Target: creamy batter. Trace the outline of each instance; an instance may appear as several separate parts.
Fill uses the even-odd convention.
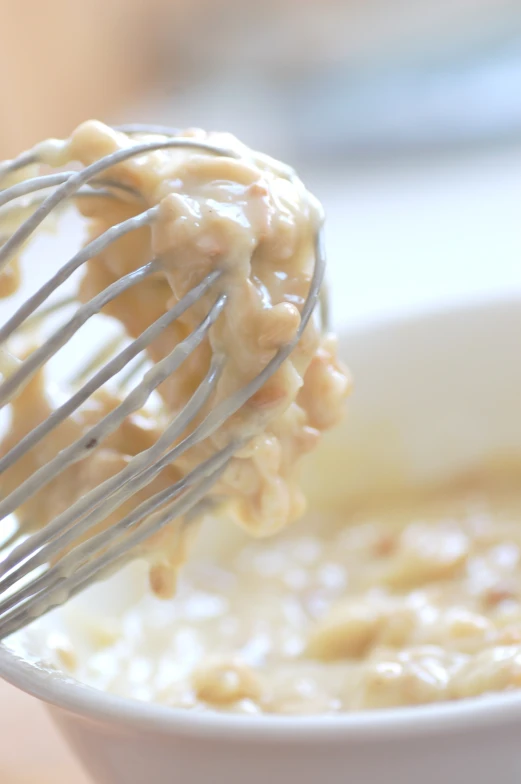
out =
[[[77,609],[67,617],[65,634],[47,638],[53,664],[87,683],[110,692],[198,711],[216,710],[253,714],[299,714],[332,713],[432,703],[520,688],[521,682],[521,505],[518,468],[510,472],[475,476],[462,483],[365,501],[325,514],[316,513],[283,534],[264,542],[245,542],[231,555],[188,564],[175,599],[163,603],[148,593],[116,620],[108,623]]]
[[[78,207],[87,221],[89,240],[148,208],[157,208],[151,224],[124,236],[88,263],[77,297],[85,303],[115,281],[153,259],[158,259],[158,272],[116,298],[103,312],[117,319],[131,338],[137,337],[214,269],[223,273],[211,290],[163,332],[147,351],[154,364],[162,361],[204,318],[221,292],[228,296],[223,312],[199,347],[159,388],[164,411],[151,417],[145,410],[131,417],[81,461],[69,467],[16,511],[24,531],[44,526],[92,488],[122,469],[134,455],[153,444],[170,419],[178,414],[207,374],[212,357],[224,357],[225,366],[212,399],[190,427],[195,427],[208,412],[255,377],[280,348],[296,336],[314,265],[316,236],[322,218],[320,205],[286,167],[245,147],[230,135],[187,130],[182,137],[209,142],[232,151],[227,157],[189,148],[160,150],[138,156],[110,168],[104,176],[128,190],[113,189],[111,198],[78,198]],[[305,503],[295,475],[299,456],[315,447],[321,432],[339,420],[349,384],[345,370],[338,364],[334,338],[323,335],[316,321],[309,324],[293,353],[263,387],[210,437],[195,446],[103,522],[102,528],[113,523],[146,497],[169,486],[235,438],[248,437],[246,444],[231,463],[213,493],[228,502],[228,513],[255,535],[272,534],[300,516]],[[54,431],[3,476],[1,490],[4,496],[121,402],[104,390]],[[41,163],[60,168],[77,161],[86,166],[111,153],[153,137],[130,137],[95,121],[81,125],[67,141],[48,141],[34,148]],[[12,403],[12,426],[3,446],[5,452],[52,412],[54,406],[46,393],[46,380],[40,372]],[[174,590],[173,571],[185,554],[175,525],[147,544],[153,563],[151,578],[156,593],[169,596]],[[7,294],[11,284],[6,276],[1,283]]]
[[[287,714],[330,713],[439,702],[518,688],[521,684],[521,546],[519,468],[489,473],[429,491],[417,490],[324,512],[315,511],[295,528],[282,530],[303,511],[303,498],[295,477],[297,458],[314,447],[321,433],[338,420],[349,385],[346,373],[337,360],[334,341],[311,322],[294,353],[260,392],[210,438],[191,450],[102,523],[109,526],[141,500],[170,485],[239,434],[251,439],[230,465],[215,492],[228,501],[226,513],[256,535],[277,534],[265,542],[247,540],[231,554],[188,561],[173,599],[175,568],[186,555],[176,524],[147,544],[152,563],[150,588],[132,608],[108,622],[75,607],[61,633],[46,637],[47,658],[55,666],[96,687],[135,698],[198,711]],[[19,522],[26,531],[43,525],[155,442],[171,417],[178,413],[206,374],[213,356],[227,359],[211,407],[256,376],[276,352],[296,334],[313,267],[315,236],[321,216],[317,202],[283,166],[251,151],[231,137],[189,131],[186,139],[209,140],[234,151],[228,158],[186,150],[155,151],[112,168],[110,178],[138,194],[99,199],[77,199],[91,239],[146,208],[157,208],[152,224],[121,239],[87,265],[77,298],[85,302],[116,280],[155,257],[161,262],[156,274],[112,302],[105,312],[118,320],[131,338],[138,335],[214,268],[223,272],[215,288],[150,346],[148,359],[157,364],[202,320],[219,294],[227,294],[226,308],[197,352],[160,386],[161,411],[137,411],[81,461],[18,509]],[[1,491],[8,493],[116,406],[121,398],[103,389],[4,476]],[[52,166],[90,163],[137,141],[97,123],[86,123],[67,140],[47,142],[36,149],[42,161]],[[44,376],[38,372],[12,402],[10,430],[3,445],[4,452],[53,411]],[[9,294],[17,284],[17,269],[0,280],[0,293]]]

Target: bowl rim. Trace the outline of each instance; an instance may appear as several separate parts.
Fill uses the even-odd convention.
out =
[[[452,702],[331,715],[287,716],[222,714],[217,712],[195,713],[183,709],[139,701],[101,691],[23,658],[0,643],[0,673],[5,680],[49,705],[92,721],[149,734],[216,739],[233,742],[240,741],[323,745],[365,741],[369,742],[439,736],[498,726],[518,725],[521,721],[521,691],[483,696]]]
[[[0,677],[15,686],[50,705],[91,720],[117,725],[147,733],[217,738],[234,742],[238,739],[274,743],[282,742],[323,744],[383,740],[437,735],[521,723],[521,691],[486,695],[454,702],[444,702],[427,705],[376,710],[353,713],[303,716],[241,715],[212,712],[198,713],[154,703],[149,703],[108,693],[83,684],[70,676],[45,667],[35,660],[26,659],[0,641]],[[340,328],[340,342],[383,329],[436,321],[440,318],[470,314],[493,319],[500,311],[503,317],[508,310],[520,317],[521,293],[455,302],[446,302],[433,308],[386,316],[382,319]]]

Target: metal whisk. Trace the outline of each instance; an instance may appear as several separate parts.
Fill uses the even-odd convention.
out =
[[[178,441],[211,397],[227,358],[215,356],[203,382],[151,448],[137,454],[121,471],[78,499],[72,506],[41,529],[9,550],[0,564],[0,640],[79,592],[94,580],[127,561],[134,548],[175,518],[195,516],[234,453],[245,441],[234,440],[166,490],[153,495],[105,531],[89,535],[89,531],[190,448],[210,436],[259,389],[291,353],[306,326],[318,300],[325,268],[321,231],[317,232],[314,270],[308,295],[302,309],[300,327],[293,341],[281,348],[255,379],[213,408],[187,436]],[[110,154],[79,171],[53,173],[33,177],[0,191],[0,213],[22,197],[36,200],[36,209],[0,247],[0,272],[51,213],[78,195],[97,197],[117,196],[117,188],[129,189],[104,177],[104,173],[117,163],[152,151],[178,147],[204,151],[215,156],[238,157],[238,153],[180,135],[175,131],[153,126],[133,126],[120,128],[130,135],[144,133],[157,137]],[[142,379],[112,411],[0,501],[0,521],[16,511],[21,504],[55,479],[67,466],[86,457],[131,414],[141,408],[152,393],[195,350],[226,305],[226,293],[218,293],[208,313],[200,325],[167,356],[144,373]],[[174,306],[154,322],[140,336],[101,365],[74,394],[0,459],[0,475],[12,466],[143,351],[199,298],[211,290],[220,274],[217,268]],[[6,405],[21,388],[90,319],[115,298],[159,270],[159,260],[152,260],[116,281],[78,310],[0,383],[0,406]],[[77,252],[0,327],[0,349],[48,304],[49,297],[80,267],[127,233],[154,222],[159,208],[153,207],[114,226]],[[0,185],[7,174],[39,161],[32,151],[0,165]]]

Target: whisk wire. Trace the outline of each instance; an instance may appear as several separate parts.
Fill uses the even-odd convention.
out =
[[[166,140],[136,144],[110,154],[91,164],[69,178],[53,192],[25,223],[16,230],[0,249],[0,272],[12,256],[34,232],[51,212],[56,207],[65,199],[69,198],[77,192],[79,188],[100,173],[130,158],[155,151],[177,147],[196,149],[216,155],[237,158],[238,154],[232,150],[226,150],[204,142],[183,138],[171,138]],[[38,162],[38,156],[35,152],[29,162]],[[19,168],[15,160],[11,165]]]
[[[278,366],[291,352],[311,317],[324,274],[325,260],[322,243],[320,238],[317,242],[317,259],[309,293],[303,308],[300,328],[294,340],[278,352],[255,379],[233,395],[230,399],[218,406],[179,444],[163,456],[143,478],[146,483],[161,470],[172,462],[191,446],[209,436],[221,425],[223,421],[234,413],[261,387],[274,371],[272,365]],[[59,516],[47,526],[45,530],[36,534],[13,551],[3,564],[4,573],[9,572],[13,566],[28,558],[31,554],[30,548],[39,549],[49,537],[74,524],[74,512],[79,518],[110,492],[117,492],[115,488],[121,488],[122,473],[131,474],[130,465],[119,474],[100,485],[77,502],[65,513]],[[146,453],[142,453],[133,459],[139,463]],[[135,492],[133,484],[131,494]],[[0,580],[0,591],[3,586]]]
[[[176,518],[179,522],[178,536],[188,522],[181,517],[210,503],[207,495],[235,453],[254,435],[246,429],[176,482],[139,503],[114,524],[92,533],[101,523],[195,445],[210,437],[263,386],[294,350],[312,316],[323,281],[325,264],[322,231],[317,229],[314,270],[296,334],[290,342],[279,349],[255,378],[204,414],[205,406],[211,399],[227,359],[215,354],[205,377],[180,412],[176,414],[151,447],[133,456],[123,469],[82,496],[40,530],[12,549],[0,565],[0,639],[79,592],[95,577],[108,573],[131,557],[134,549]],[[242,154],[200,140],[177,136],[174,129],[140,125],[120,128],[131,136],[145,133],[167,137],[144,142],[132,140],[128,147],[110,154],[79,171],[38,176],[0,191],[0,209],[16,209],[16,199],[26,199],[19,209],[37,208],[0,247],[0,271],[50,214],[75,196],[100,197],[122,195],[143,200],[142,195],[129,184],[116,182],[103,173],[130,158],[160,150],[179,147],[237,159]],[[154,390],[178,369],[202,341],[225,307],[227,294],[217,292],[212,306],[199,325],[164,358],[145,371],[141,379],[113,410],[33,474],[0,502],[0,520],[23,504],[73,464],[84,459],[130,416],[144,405]],[[215,270],[181,300],[102,367],[66,401],[0,459],[0,474],[7,470],[84,403],[93,394],[134,360],[171,324],[215,284],[222,272]],[[9,401],[30,379],[91,318],[116,297],[158,270],[161,260],[154,259],[111,285],[80,308],[0,384],[0,405]],[[153,206],[105,231],[76,254],[14,313],[0,329],[0,346],[44,311],[41,307],[74,272],[125,234],[153,223],[160,208]],[[0,178],[45,158],[45,147],[37,147],[0,167]],[[293,170],[281,167],[282,176],[296,180]],[[188,429],[197,417],[201,417],[192,431]],[[49,195],[39,193],[53,187]]]
[[[157,260],[153,260],[145,265],[129,273],[108,286],[99,294],[92,298],[89,302],[78,308],[74,315],[62,326],[49,337],[0,387],[0,406],[5,405],[35,374],[53,355],[69,341],[90,318],[101,311],[108,304],[121,294],[144,280],[160,268]]]
[[[183,429],[189,425],[213,392],[224,367],[224,358],[216,356],[213,360],[205,380],[196,390],[183,409],[174,419],[154,445],[134,456],[125,468],[90,492],[87,502],[88,513],[75,513],[72,507],[49,524],[46,530],[36,533],[15,549],[3,562],[0,578],[0,592],[9,588],[16,582],[38,566],[55,557],[57,553],[99,523],[123,503],[146,485],[171,462],[165,451],[182,433]],[[50,525],[57,532],[55,536],[48,536]]]
[[[15,603],[9,611],[0,615],[0,638],[4,638],[28,623],[32,619],[43,615],[74,596],[96,577],[107,576],[128,562],[129,546],[132,550],[137,547],[157,531],[194,508],[196,504],[203,499],[225,470],[230,455],[226,454],[219,466],[198,484],[187,491],[183,496],[172,503],[166,510],[148,518],[144,524],[135,529],[117,549],[110,548],[99,557],[91,560],[69,575],[60,575],[58,569],[54,574],[51,583],[41,580],[39,592],[24,601],[21,606]],[[233,452],[232,444],[228,451]],[[211,459],[218,458],[215,454]]]
[[[4,325],[0,330],[0,345],[6,342],[15,330],[19,328],[28,317],[61,285],[68,280],[73,273],[89,260],[104,251],[113,243],[125,235],[151,223],[157,215],[158,207],[153,207],[142,213],[113,226],[97,238],[86,245],[76,254],[34,294],[30,297],[26,301]],[[5,245],[0,248],[0,253]]]
[[[60,560],[51,564],[47,570],[28,585],[18,591],[15,595],[0,601],[0,617],[19,603],[24,601],[44,588],[56,587],[57,581],[63,581],[93,558],[106,552],[109,545],[111,552],[116,552],[119,558],[121,545],[127,550],[127,532],[169,502],[225,464],[237,448],[238,442],[232,442],[199,465],[196,469],[163,491],[159,492],[140,504],[113,526],[93,536],[88,540],[77,545],[72,553],[66,550],[67,541],[63,541],[58,551],[64,553]],[[52,557],[53,553],[48,553],[46,559],[34,564],[31,571]],[[4,591],[11,586],[6,584]],[[17,581],[24,575],[19,575]]]
[[[43,422],[37,426],[4,456],[0,460],[0,475],[44,438],[47,434],[51,432],[93,394],[125,367],[135,357],[150,345],[164,330],[167,326],[179,318],[196,300],[210,289],[220,275],[220,271],[215,270],[166,313],[158,319],[135,340],[110,361],[72,397],[58,408]],[[0,519],[2,519],[1,502],[0,504]]]
[[[217,319],[225,304],[226,294],[220,294],[207,316],[191,334],[177,345],[168,355],[146,372],[142,380],[127,396],[123,401],[71,445],[61,450],[55,458],[40,468],[0,503],[0,519],[12,512],[25,501],[30,498],[70,465],[84,458],[108,436],[116,430],[127,417],[142,408],[154,390],[179,368],[193,350],[200,344],[209,328]],[[51,534],[51,528],[47,525],[46,531]]]

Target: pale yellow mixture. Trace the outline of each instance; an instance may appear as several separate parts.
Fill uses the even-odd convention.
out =
[[[521,688],[521,502],[518,470],[473,478],[458,485],[362,503],[334,514],[316,515],[269,541],[245,543],[232,557],[187,564],[175,599],[163,602],[148,594],[115,622],[101,624],[98,618],[75,611],[67,620],[68,633],[48,638],[53,663],[89,684],[114,693],[199,711],[215,710],[254,714],[300,714],[329,713],[426,704]]]
[[[491,473],[456,486],[369,501],[305,520],[289,531],[279,532],[303,513],[303,497],[296,480],[297,458],[314,447],[321,432],[337,422],[350,383],[336,357],[334,341],[313,321],[294,352],[264,387],[210,438],[195,447],[103,522],[105,527],[152,493],[172,484],[236,436],[247,434],[251,440],[232,461],[214,493],[228,501],[226,513],[255,535],[276,534],[271,540],[244,543],[233,556],[188,562],[174,598],[175,568],[186,554],[175,523],[148,544],[152,586],[134,608],[107,624],[78,610],[68,620],[68,631],[46,639],[51,663],[99,689],[194,710],[292,714],[331,713],[452,700],[521,687],[521,502],[518,471]],[[295,336],[312,272],[321,209],[302,185],[281,165],[246,148],[230,136],[193,131],[185,138],[208,140],[237,152],[239,159],[185,149],[152,152],[113,167],[109,178],[138,191],[139,196],[78,200],[92,238],[148,207],[160,206],[152,224],[120,240],[88,264],[78,295],[83,302],[154,257],[161,260],[159,272],[115,300],[106,310],[135,338],[214,268],[223,272],[215,287],[152,345],[148,358],[157,364],[201,321],[221,292],[228,296],[224,311],[198,350],[160,388],[162,412],[138,411],[91,452],[18,510],[21,526],[28,531],[45,524],[155,441],[171,417],[179,412],[207,373],[212,357],[225,356],[226,364],[210,408],[255,377],[277,350]],[[102,391],[4,476],[0,491],[5,495],[119,403],[118,396]],[[93,121],[78,128],[68,141],[48,142],[36,148],[41,159],[52,166],[91,162],[138,141]],[[5,451],[52,412],[44,377],[38,373],[13,402],[10,431],[2,447]],[[16,272],[3,282],[5,295],[16,285]]]
[[[158,150],[132,158],[107,170],[104,177],[136,191],[137,197],[114,191],[118,198],[78,198],[79,208],[87,220],[89,240],[150,207],[159,207],[151,225],[129,233],[88,263],[77,297],[86,302],[113,282],[156,257],[160,271],[116,298],[103,312],[116,318],[132,338],[137,337],[214,269],[223,273],[212,288],[148,348],[149,357],[155,364],[164,358],[202,321],[221,292],[227,295],[225,307],[206,339],[159,388],[164,408],[161,415],[138,411],[80,462],[69,466],[56,480],[32,497],[16,513],[25,531],[40,527],[64,511],[79,497],[126,466],[134,455],[153,444],[170,419],[180,411],[207,374],[212,357],[222,356],[226,362],[214,395],[190,428],[196,427],[206,413],[254,378],[282,346],[295,337],[314,268],[316,238],[322,219],[320,205],[286,167],[247,148],[230,135],[187,131],[184,138],[210,142],[239,156],[220,156],[191,148]],[[213,435],[191,449],[103,522],[103,527],[114,522],[148,496],[171,485],[236,437],[249,436],[248,442],[234,458],[213,493],[229,502],[227,512],[255,535],[272,534],[300,516],[305,504],[296,476],[297,459],[315,446],[322,431],[334,425],[341,415],[349,384],[346,372],[337,361],[335,342],[331,335],[323,335],[317,319],[312,319],[293,353],[255,395]],[[121,402],[103,390],[2,476],[1,491],[4,496]],[[67,141],[48,141],[35,147],[40,162],[57,168],[77,161],[86,166],[113,152],[156,137],[128,136],[95,121],[81,125]],[[11,429],[1,448],[4,453],[53,411],[44,377],[38,373],[13,402]],[[159,595],[173,594],[175,568],[185,553],[179,525],[172,525],[147,545],[153,562],[151,573],[152,586]],[[12,291],[6,280],[4,294]]]

